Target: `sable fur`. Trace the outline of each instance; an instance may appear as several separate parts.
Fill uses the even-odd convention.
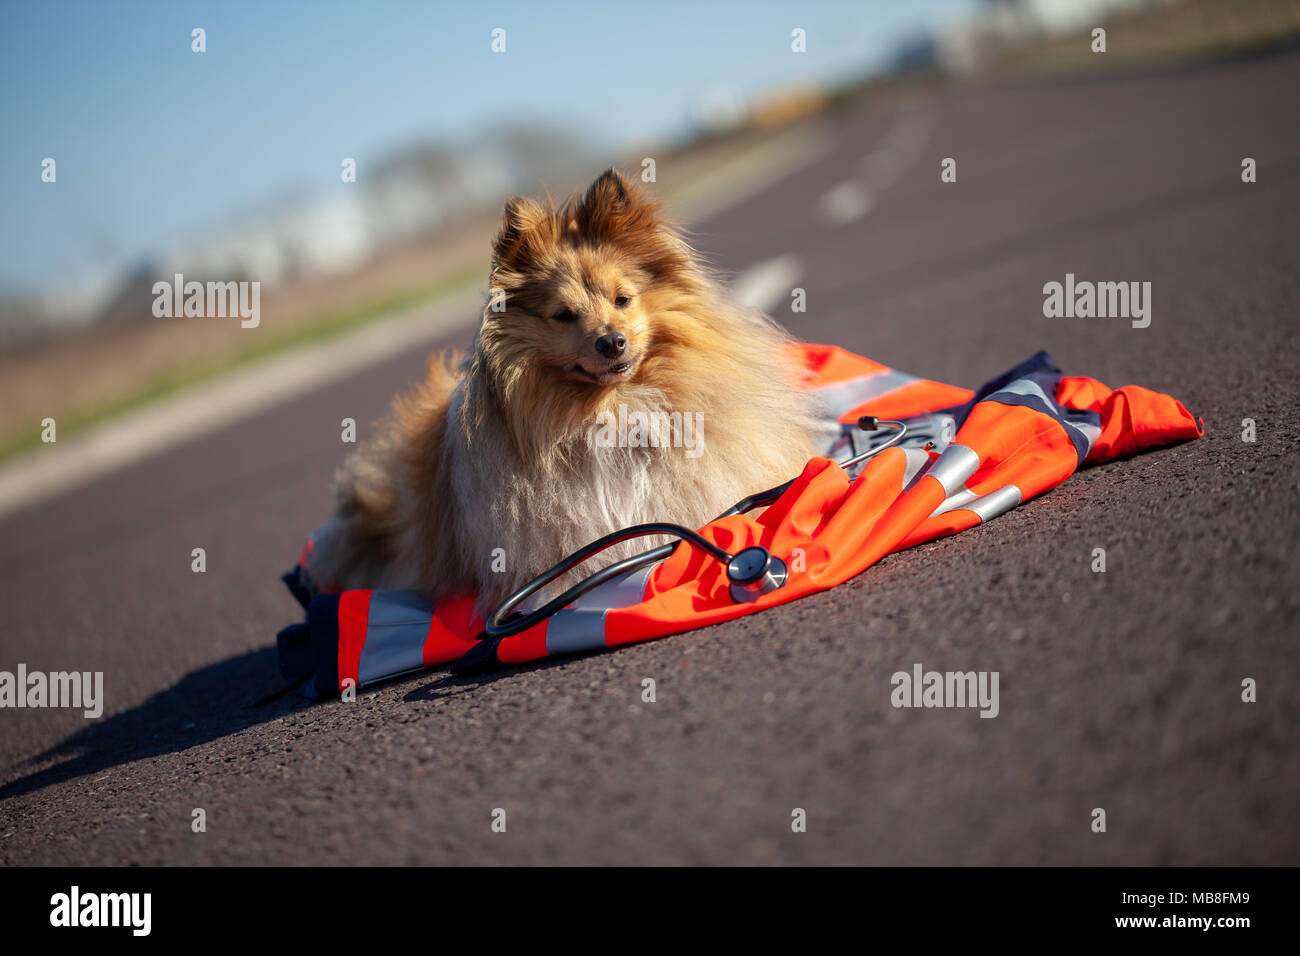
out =
[[[407,588],[424,590],[434,599],[453,594],[475,593],[481,614],[567,554],[612,530],[656,519],[698,528],[743,496],[796,476],[814,453],[815,411],[779,354],[788,337],[768,319],[734,304],[676,230],[634,186],[610,169],[584,193],[557,207],[519,198],[508,200],[493,250],[488,299],[471,354],[433,357],[425,381],[396,399],[374,438],[351,456],[337,475],[338,511],[313,550],[310,569],[323,588]],[[703,413],[703,455],[689,459],[681,447],[613,448],[596,445],[596,416],[621,404],[631,410]],[[624,336],[629,371],[596,352],[596,339],[618,331]],[[578,570],[582,575],[658,543],[648,539],[611,549]],[[505,571],[494,570],[494,549],[503,550]]]

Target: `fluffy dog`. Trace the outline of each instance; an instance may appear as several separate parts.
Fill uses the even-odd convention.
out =
[[[815,450],[815,409],[781,353],[789,338],[773,323],[733,302],[676,229],[637,187],[609,169],[585,193],[557,206],[520,198],[509,199],[492,250],[488,300],[471,354],[433,357],[426,380],[395,401],[373,440],[354,453],[337,475],[337,514],[317,541],[310,564],[315,581],[327,588],[404,588],[424,590],[433,600],[451,594],[475,594],[480,614],[566,555],[607,532],[646,521],[669,521],[697,528],[744,496],[798,475]],[[583,575],[657,543],[646,538],[611,549],[578,570]],[[611,422],[672,422],[671,434],[654,443]],[[681,446],[678,423],[699,425],[692,450]]]

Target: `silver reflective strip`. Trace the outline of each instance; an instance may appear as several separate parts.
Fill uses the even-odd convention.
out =
[[[812,394],[827,404],[837,417],[865,402],[882,396],[912,382],[919,381],[916,377],[892,370],[880,372],[831,384],[809,390]]]
[[[358,666],[358,685],[364,685],[423,667],[423,647],[430,628],[433,611],[418,591],[376,590],[371,599],[367,631]]]
[[[373,628],[377,625],[394,625],[422,623],[427,631],[433,610],[429,603],[419,591],[405,590],[375,590],[372,595],[368,618],[368,627]]]
[[[816,426],[816,430],[813,435],[814,447],[818,448],[821,455],[835,460],[850,457],[853,444],[851,436],[846,427],[838,422],[837,418],[829,417]]]
[[[408,628],[404,629],[386,628],[377,635],[369,632],[360,658],[358,670],[358,685],[364,685],[423,668],[423,647],[429,628],[427,622],[423,629]]]
[[[629,607],[643,602],[649,576],[660,564],[656,563],[621,575],[580,596],[569,606],[553,614],[547,623],[546,648],[549,656],[605,648],[605,617],[609,609]]]
[[[964,486],[955,493],[951,495],[932,512],[930,517],[934,517],[956,509],[966,508],[970,503],[980,497]]]
[[[949,445],[932,465],[926,474],[938,480],[943,487],[947,497],[953,495],[978,469],[980,462],[977,453],[965,445],[954,443]]]
[[[978,495],[964,486],[945,500],[929,517],[934,517],[955,510],[961,509],[973,511],[982,521],[990,520],[1018,505],[1022,499],[1022,494],[1017,486],[1010,484],[984,495]]]
[[[1090,452],[1101,433],[1101,429],[1099,426],[1084,422],[1071,422],[1070,425],[1085,436],[1088,451]]]
[[[1020,395],[1037,397],[1043,401],[1048,408],[1056,408],[1055,402],[1048,399],[1042,388],[1030,379],[1019,379],[998,390],[1002,392],[1009,392]]]
[[[922,471],[929,463],[931,459],[928,453],[921,448],[902,448],[906,458],[906,462],[901,486],[906,490],[909,485]]]
[[[966,507],[980,517],[981,521],[988,521],[1016,507],[1022,501],[1022,495],[1020,489],[1012,483],[975,499]]]
[[[606,609],[569,607],[556,612],[548,621],[546,635],[546,649],[548,654],[553,655],[605,648],[605,623]]]
[[[619,576],[608,581],[575,599],[569,607],[577,609],[598,609],[623,608],[641,603],[644,599],[646,584],[651,573],[659,564],[655,563]]]

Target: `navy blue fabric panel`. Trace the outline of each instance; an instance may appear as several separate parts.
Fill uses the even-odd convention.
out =
[[[306,610],[313,596],[314,590],[308,577],[301,566],[296,566],[280,577],[296,601]]]
[[[284,628],[276,636],[279,666],[282,678],[289,681],[303,681],[314,673],[315,663],[311,644],[309,628],[306,623],[297,623]]]
[[[340,594],[319,594],[311,600],[307,615],[313,659],[315,664],[315,682],[318,693],[322,696],[338,696],[338,650],[339,646],[338,617]]]
[[[1051,402],[1054,414],[1063,420],[1090,424],[1100,427],[1100,415],[1088,409],[1074,409],[1059,405],[1055,400],[1056,391],[1063,373],[1061,369],[1049,353],[1041,350],[1024,362],[983,386],[978,392],[973,402],[967,406],[967,413],[975,402],[991,397],[1019,379],[1027,379],[1037,384]]]
[[[1046,351],[1041,350],[1029,358],[996,378],[989,381],[977,392],[969,407],[1003,389],[1008,385],[1020,379],[1031,379],[1044,388],[1046,395],[1054,395],[1056,385],[1063,373],[1060,367]],[[1050,389],[1045,386],[1050,381]]]

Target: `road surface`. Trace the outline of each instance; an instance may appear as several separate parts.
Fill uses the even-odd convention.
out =
[[[363,692],[356,703],[311,704],[292,695],[260,707],[246,706],[279,686],[272,636],[296,611],[277,579],[329,508],[328,475],[343,455],[339,420],[373,421],[396,390],[421,372],[423,354],[403,355],[0,520],[0,669],[104,671],[106,714],[94,721],[69,711],[0,711],[0,862],[7,864],[359,864],[430,863],[1227,864],[1300,862],[1297,654],[1300,310],[1300,132],[1294,112],[1300,57],[1290,54],[1191,69],[1092,78],[980,83],[925,92],[905,106],[856,107],[829,116],[831,151],[696,227],[696,242],[717,264],[774,294],[773,312],[804,339],[835,342],[914,374],[973,387],[1044,347],[1070,372],[1173,393],[1208,423],[1203,440],[1094,468],[985,526],[887,558],[843,587],[736,622],[625,649],[459,680],[438,669]],[[1000,672],[1000,716],[986,721],[969,710],[898,710],[890,706],[890,675],[920,662],[926,669]],[[1152,282],[1152,323],[1043,317],[1043,284],[1066,277]],[[789,311],[789,286],[806,289],[807,313]],[[207,573],[190,572],[192,548],[206,549]],[[1258,182],[1241,182],[1242,158],[1257,161]],[[956,159],[956,183],[940,182],[942,159]],[[644,677],[657,681],[657,702],[640,702]],[[1107,573],[1090,570],[1097,547],[1107,549]],[[1257,682],[1257,702],[1241,701],[1243,678]],[[506,809],[506,833],[491,832],[494,809]],[[806,833],[791,831],[794,809],[806,811]],[[192,811],[202,808],[207,832],[191,832]],[[1106,832],[1093,832],[1094,808],[1106,810]],[[1255,420],[1256,441],[1242,441],[1245,418]]]

